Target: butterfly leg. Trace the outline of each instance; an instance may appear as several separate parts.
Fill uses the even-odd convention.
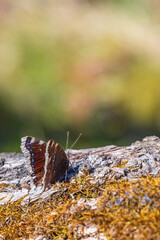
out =
[[[68,169],[66,169],[65,174],[65,184],[67,181]]]

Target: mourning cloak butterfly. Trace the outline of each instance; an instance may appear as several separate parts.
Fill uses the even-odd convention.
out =
[[[24,156],[28,159],[30,164],[32,184],[33,183],[36,187],[40,182],[43,186],[44,191],[50,183],[54,183],[66,174],[69,165],[69,161],[64,151],[60,145],[54,141],[50,139],[47,143],[43,141],[30,136],[26,136],[21,139],[21,149],[24,154]]]

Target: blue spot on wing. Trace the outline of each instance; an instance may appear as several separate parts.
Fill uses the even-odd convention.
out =
[[[35,160],[36,159],[31,159],[31,162],[34,162]]]
[[[31,156],[34,156],[34,153],[32,153]]]
[[[34,178],[34,182],[38,181],[37,180],[37,178]]]

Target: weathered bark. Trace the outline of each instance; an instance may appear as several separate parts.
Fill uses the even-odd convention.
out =
[[[157,176],[160,172],[160,140],[157,136],[145,137],[142,141],[137,141],[130,146],[120,147],[114,146],[114,145],[96,148],[88,149],[75,150],[69,149],[65,151],[70,161],[73,170],[72,172],[78,173],[77,178],[83,173],[84,167],[90,174],[92,181],[102,183],[106,181],[107,179],[128,180],[130,181],[141,177],[142,176],[149,176],[147,175]],[[41,187],[29,190],[28,186],[30,183],[30,174],[26,164],[26,160],[23,156],[23,154],[17,153],[0,153],[0,183],[11,185],[9,186],[5,185],[1,186],[0,192],[0,204],[2,204],[10,199],[11,195],[13,201],[27,194],[29,195],[24,199],[24,203],[28,202],[32,202],[38,199],[47,199],[51,195],[56,194],[58,190],[50,189],[42,193],[41,191]],[[68,175],[70,182],[72,179],[72,175]],[[6,197],[3,200],[2,197]]]

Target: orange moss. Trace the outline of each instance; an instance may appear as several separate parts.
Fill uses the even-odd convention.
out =
[[[108,180],[102,185],[90,183],[91,177],[86,173],[80,178],[74,178],[71,183],[63,183],[59,188],[59,194],[51,198],[47,201],[41,203],[37,202],[29,206],[21,207],[21,199],[13,203],[9,201],[10,202],[0,207],[0,234],[6,239],[27,239],[30,237],[35,238],[40,235],[52,239],[79,239],[84,235],[83,231],[86,227],[93,226],[97,226],[97,237],[101,232],[108,239],[159,239],[160,233],[160,177],[149,177],[130,182],[128,181],[124,181]],[[92,200],[98,200],[94,202],[94,207],[92,207]],[[54,185],[53,187],[58,187]]]

